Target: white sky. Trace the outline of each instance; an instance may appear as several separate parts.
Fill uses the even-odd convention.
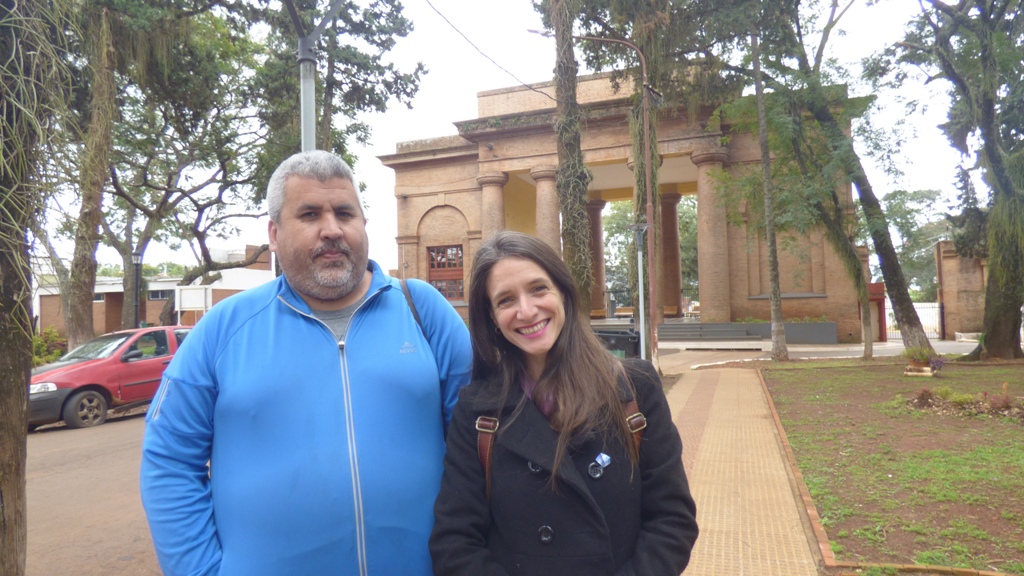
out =
[[[394,153],[398,142],[457,134],[453,122],[476,118],[476,93],[515,85],[519,82],[497,66],[503,67],[526,84],[550,80],[554,66],[554,41],[526,31],[541,28],[541,20],[528,0],[481,1],[477,0],[429,0],[432,4],[498,66],[484,57],[430,7],[426,0],[404,0],[405,14],[416,27],[409,37],[399,40],[392,59],[407,70],[420,60],[429,68],[410,110],[395,103],[389,112],[364,117],[373,130],[369,146],[355,150],[360,159],[354,168],[358,177],[368,185],[364,200],[368,205],[370,256],[386,269],[397,268],[397,227],[393,172],[382,165],[376,156]],[[952,196],[958,156],[935,126],[944,120],[945,100],[938,85],[921,92],[934,103],[926,116],[908,118],[917,132],[902,149],[897,162],[906,174],[896,183],[872,165],[868,175],[878,195],[897,189],[939,189]],[[914,3],[899,1],[868,8],[862,0],[842,20],[849,35],[832,39],[839,60],[856,74],[858,60],[900,37],[903,25],[916,8]],[[170,260],[188,262],[192,258],[151,244],[145,261],[152,264]],[[237,242],[260,244],[266,241],[266,222],[248,227]],[[900,104],[880,102],[886,114],[876,124],[885,126],[884,118],[896,119],[906,116]],[[118,262],[101,251],[100,261]],[[853,94],[865,94],[865,88],[852,88]]]

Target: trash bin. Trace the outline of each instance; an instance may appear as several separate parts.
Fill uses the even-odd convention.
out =
[[[605,345],[611,352],[615,356],[621,358],[630,358],[639,357],[640,353],[639,334],[633,330],[596,330],[595,332]]]

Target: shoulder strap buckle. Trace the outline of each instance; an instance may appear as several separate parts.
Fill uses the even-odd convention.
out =
[[[496,418],[484,416],[479,416],[476,421],[476,430],[480,432],[492,434],[498,430],[499,424],[499,420]]]

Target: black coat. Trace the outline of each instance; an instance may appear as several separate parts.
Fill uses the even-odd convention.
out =
[[[682,446],[658,376],[649,362],[626,359],[623,363],[637,392],[639,410],[647,417],[638,467],[632,467],[624,447],[617,439],[595,435],[574,443],[556,475],[556,492],[551,491],[549,477],[554,458],[557,434],[534,404],[528,401],[520,415],[509,423],[502,422],[492,449],[491,500],[486,499],[484,473],[477,451],[476,417],[496,414],[493,385],[474,383],[463,389],[449,428],[443,480],[435,506],[435,525],[429,542],[436,576],[530,575],[596,575],[677,576],[686,566],[698,534],[694,502],[690,494],[681,459]],[[611,463],[597,479],[587,471],[599,453],[611,455]],[[501,411],[504,421],[522,397],[522,390],[516,386]],[[625,381],[620,382],[621,395],[627,401],[631,395]]]

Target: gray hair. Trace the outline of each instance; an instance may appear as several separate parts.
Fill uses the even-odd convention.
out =
[[[357,200],[362,211],[362,201],[359,189],[359,184],[350,166],[340,157],[332,153],[321,150],[313,150],[294,154],[286,159],[277,167],[269,180],[266,198],[270,219],[275,222],[279,221],[284,200],[285,184],[290,177],[314,178],[321,182],[336,178],[340,178],[351,182],[356,193]]]

